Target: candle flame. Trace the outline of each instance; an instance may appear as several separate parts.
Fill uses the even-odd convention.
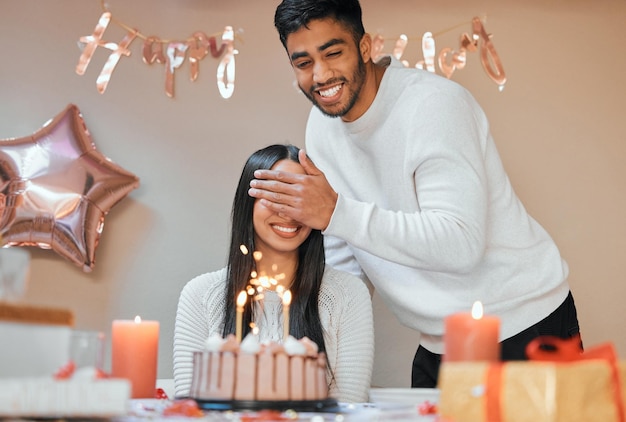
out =
[[[482,318],[483,316],[483,306],[481,302],[479,301],[475,301],[472,307],[472,311],[471,312],[472,318],[477,320]]]
[[[247,299],[247,295],[246,291],[241,291],[238,296],[237,299],[237,306],[239,307],[243,307],[245,304]]]
[[[283,294],[282,300],[284,306],[289,306],[291,302],[292,296],[290,290],[286,290]]]
[[[242,244],[241,246],[240,244],[240,249],[243,255],[247,255],[249,252],[246,246]]]
[[[256,261],[260,261],[262,258],[262,252],[258,251],[254,251],[256,252],[253,252],[253,257]]]

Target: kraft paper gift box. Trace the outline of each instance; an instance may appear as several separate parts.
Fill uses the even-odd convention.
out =
[[[567,353],[536,351],[532,358],[537,360],[500,363],[476,362],[442,362],[438,386],[440,390],[439,412],[443,420],[457,422],[572,422],[581,421],[624,422],[624,404],[626,400],[626,363],[618,362],[612,345],[604,345],[581,354]],[[557,339],[559,343],[565,342]]]

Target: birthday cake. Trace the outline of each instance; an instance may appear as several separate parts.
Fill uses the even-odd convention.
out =
[[[309,404],[313,411],[328,405],[336,405],[335,401],[329,398],[329,392],[326,379],[327,365],[325,353],[318,351],[318,345],[306,337],[297,340],[291,336],[283,343],[259,343],[257,335],[250,334],[239,344],[233,335],[223,338],[217,335],[212,336],[208,339],[204,350],[194,352],[192,382],[189,395],[201,404],[212,404],[215,409],[224,404],[239,404],[243,407],[276,408],[291,408]]]

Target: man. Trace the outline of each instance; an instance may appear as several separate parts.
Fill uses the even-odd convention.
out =
[[[300,88],[314,105],[308,120],[305,139],[307,151],[315,165],[303,153],[300,160],[308,174],[304,175],[258,170],[248,193],[281,214],[323,231],[326,237],[328,263],[369,280],[401,323],[420,331],[420,343],[413,362],[412,387],[435,387],[443,348],[444,318],[452,313],[469,310],[476,299],[482,301],[486,313],[500,317],[501,356],[503,360],[525,359],[525,346],[538,335],[555,335],[566,339],[579,333],[576,309],[567,280],[568,268],[550,236],[527,212],[515,194],[502,165],[484,113],[469,92],[454,82],[426,71],[405,68],[388,59],[373,63],[371,36],[363,28],[359,0],[284,0],[276,9],[275,24],[294,71]]]

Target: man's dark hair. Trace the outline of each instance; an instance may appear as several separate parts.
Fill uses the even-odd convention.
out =
[[[308,28],[309,21],[330,18],[342,24],[351,32],[356,43],[358,44],[365,33],[365,31],[362,21],[362,11],[358,0],[283,0],[276,10],[275,14],[274,23],[279,35],[282,44],[286,49],[286,40],[289,35],[299,30],[303,27]]]

